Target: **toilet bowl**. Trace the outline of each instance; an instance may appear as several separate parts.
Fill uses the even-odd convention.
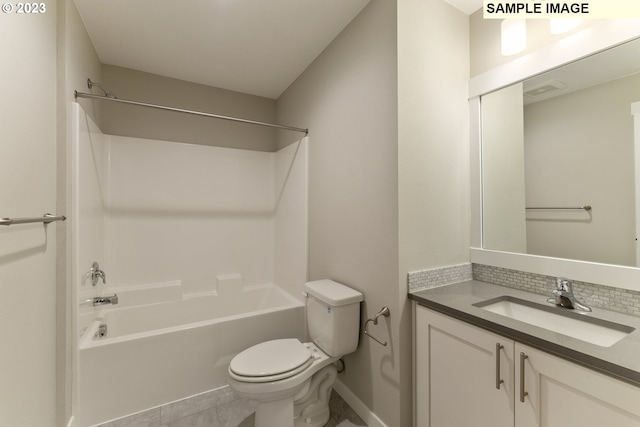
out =
[[[229,385],[239,396],[254,400],[258,403],[255,416],[255,427],[270,426],[275,427],[322,426],[329,420],[328,401],[333,383],[337,374],[335,363],[339,358],[327,355],[313,343],[302,343],[296,339],[282,339],[261,343],[246,350],[233,359],[229,367]]]
[[[311,342],[303,343],[295,338],[271,340],[250,347],[233,358],[228,369],[228,384],[238,395],[257,402],[254,427],[319,427],[326,424],[330,416],[328,404],[332,387],[337,375],[336,361],[341,357],[356,350],[359,337],[360,302],[363,298],[361,293],[331,280],[320,280],[306,283],[306,316]]]

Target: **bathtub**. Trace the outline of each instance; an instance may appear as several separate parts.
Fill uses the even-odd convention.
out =
[[[227,385],[227,368],[233,356],[248,347],[265,340],[289,337],[304,338],[304,304],[275,285],[265,284],[245,288],[236,292],[208,295],[122,308],[112,308],[102,311],[99,318],[88,327],[79,344],[78,407],[76,413],[77,427],[88,427]],[[100,324],[107,324],[107,335],[101,339],[95,336]],[[126,293],[118,292],[120,301],[127,301]]]

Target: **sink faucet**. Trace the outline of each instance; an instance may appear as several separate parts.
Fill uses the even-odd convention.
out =
[[[573,294],[572,285],[571,281],[569,279],[562,277],[558,277],[556,280],[556,289],[552,290],[553,297],[546,300],[549,302],[565,308],[588,312],[592,312],[591,308],[579,302]]]

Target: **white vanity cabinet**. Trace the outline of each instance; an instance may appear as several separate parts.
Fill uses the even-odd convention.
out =
[[[527,427],[541,426],[550,427],[615,427],[640,426],[640,388],[519,343],[416,304],[416,345],[415,349],[416,385],[416,427],[500,427],[504,426]]]
[[[511,340],[417,305],[416,314],[416,427],[513,427],[514,417],[514,342]]]
[[[576,364],[516,342],[515,348],[516,366],[516,384],[515,425],[519,427],[553,426],[564,427],[578,426],[583,427],[597,427],[601,426],[614,427],[640,426],[640,388],[634,386]]]

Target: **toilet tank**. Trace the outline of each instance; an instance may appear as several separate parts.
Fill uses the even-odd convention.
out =
[[[360,323],[360,303],[363,299],[362,293],[332,280],[325,279],[305,283],[305,289],[307,294],[306,305],[307,326],[311,340],[330,356],[339,357],[354,352],[358,346]]]

